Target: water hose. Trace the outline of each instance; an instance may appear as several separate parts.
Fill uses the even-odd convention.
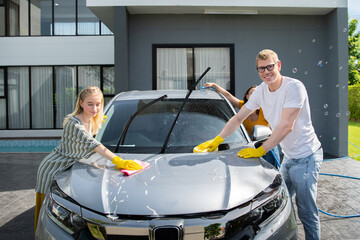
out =
[[[360,150],[360,148],[353,143],[349,141],[348,142]],[[360,154],[357,155],[353,157],[354,159],[358,156],[360,156]]]

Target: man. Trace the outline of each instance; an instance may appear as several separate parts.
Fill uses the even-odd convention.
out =
[[[194,148],[194,152],[213,151],[222,143],[225,138],[235,131],[250,114],[257,109],[262,108],[265,117],[273,130],[272,135],[258,149],[250,148],[243,149],[237,155],[244,158],[261,157],[264,155],[278,144],[281,146],[284,156],[280,172],[285,181],[289,191],[292,197],[296,192],[296,202],[298,209],[298,215],[304,226],[306,239],[320,239],[320,224],[316,202],[317,188],[317,183],[319,172],[323,159],[323,152],[319,141],[315,133],[311,120],[309,102],[306,90],[302,82],[298,80],[287,77],[280,74],[281,66],[281,62],[275,52],[271,50],[266,49],[257,54],[256,61],[257,69],[260,77],[263,83],[255,89],[248,101],[235,116],[231,118],[217,137]]]

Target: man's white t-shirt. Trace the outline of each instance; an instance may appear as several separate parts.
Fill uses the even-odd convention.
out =
[[[286,157],[295,159],[307,157],[312,154],[320,148],[321,144],[316,135],[312,125],[309,101],[306,89],[302,82],[296,79],[283,76],[282,85],[274,92],[270,92],[269,88],[264,82],[257,87],[245,105],[249,110],[254,110],[262,108],[265,118],[268,122],[273,130],[277,128],[281,120],[282,110],[285,108],[301,108],[300,114],[296,120],[293,129],[280,143],[283,152]]]

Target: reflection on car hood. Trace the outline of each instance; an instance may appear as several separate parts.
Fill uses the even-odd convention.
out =
[[[169,215],[190,214],[230,209],[248,201],[271,184],[278,172],[265,164],[257,158],[243,159],[236,156],[238,149],[211,153],[165,154],[160,155],[156,154],[151,155],[139,154],[119,155],[125,159],[138,159],[149,163],[151,167],[131,176],[123,176],[119,170],[115,170],[113,164],[96,153],[88,159],[83,159],[67,171],[63,172],[56,177],[59,187],[68,195],[83,206],[96,211],[108,214],[159,216]]]

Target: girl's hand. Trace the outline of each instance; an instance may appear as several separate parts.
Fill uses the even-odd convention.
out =
[[[141,170],[142,168],[143,167],[134,161],[132,160],[125,160],[117,156],[115,156],[112,161],[112,163],[116,165],[115,169],[119,169],[136,170]]]
[[[208,88],[215,87],[216,84],[211,82],[208,82],[204,84],[204,87]]]

